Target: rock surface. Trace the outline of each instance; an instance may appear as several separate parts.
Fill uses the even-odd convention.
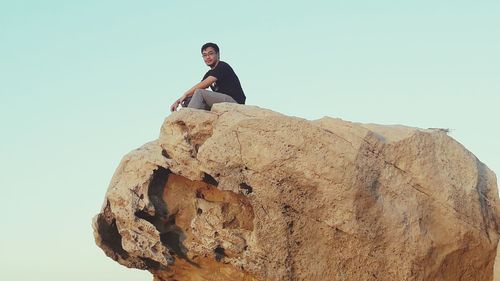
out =
[[[406,127],[354,123],[327,117],[314,121],[286,116],[256,107],[231,104],[216,104],[210,112],[186,108],[172,114],[164,121],[159,138],[124,156],[112,179],[101,212],[94,218],[93,225],[96,243],[109,256],[124,266],[149,270],[156,280],[452,280],[493,280],[493,269],[499,235],[499,205],[495,175],[472,154],[442,131]]]

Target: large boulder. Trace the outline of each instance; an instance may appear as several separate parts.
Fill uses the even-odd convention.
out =
[[[125,155],[110,183],[101,212],[93,220],[96,243],[109,256],[124,266],[149,270],[156,280],[451,280],[493,280],[493,268],[499,236],[499,204],[495,174],[443,130],[355,123],[327,117],[314,121],[291,117],[256,107],[224,103],[215,105],[211,111],[183,109],[170,115],[163,124],[159,138]]]

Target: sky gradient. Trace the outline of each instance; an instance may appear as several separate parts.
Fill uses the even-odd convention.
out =
[[[0,243],[0,280],[70,280],[74,281],[105,280],[109,281],[152,280],[149,273],[124,268],[105,256],[93,242],[91,218],[99,212],[109,182],[123,155],[158,136],[160,127],[172,102],[199,80],[208,69],[203,63],[199,48],[204,42],[216,42],[221,48],[221,59],[229,63],[239,76],[249,104],[308,119],[330,116],[363,123],[398,124],[424,128],[435,127],[451,129],[451,135],[497,173],[500,169],[499,127],[500,83],[500,1],[494,1],[283,1],[142,1],[4,1],[0,3],[0,122],[2,134],[0,141],[0,192],[3,217]]]

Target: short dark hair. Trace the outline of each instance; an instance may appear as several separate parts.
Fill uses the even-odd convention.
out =
[[[218,48],[217,44],[209,42],[209,43],[204,44],[201,48],[201,52],[202,52],[209,47],[211,47],[216,51],[214,52],[219,53],[219,46]]]

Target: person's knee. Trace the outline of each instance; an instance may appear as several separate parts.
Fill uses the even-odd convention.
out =
[[[194,95],[202,95],[204,91],[203,89],[196,89],[194,93]]]

